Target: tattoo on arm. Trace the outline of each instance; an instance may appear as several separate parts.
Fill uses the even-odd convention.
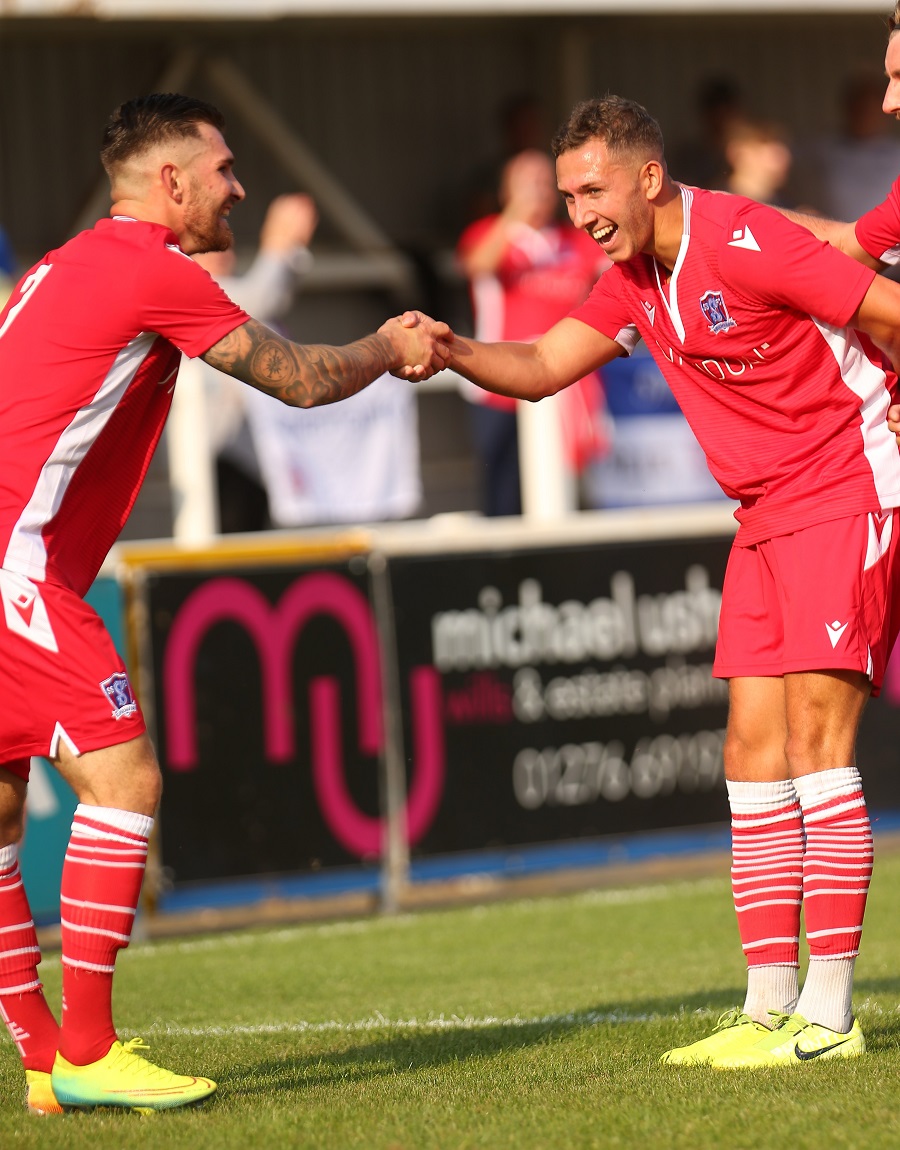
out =
[[[249,384],[289,405],[306,408],[338,401],[356,393],[394,365],[395,353],[387,337],[376,333],[342,347],[323,345],[302,345],[285,338],[258,321],[251,319],[227,335],[201,357],[206,363]]]

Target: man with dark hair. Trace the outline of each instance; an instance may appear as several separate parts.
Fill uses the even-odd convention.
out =
[[[141,1040],[120,1044],[112,1020],[111,999],[116,953],[129,943],[161,781],[159,769],[125,668],[98,616],[82,600],[130,511],[165,423],[182,353],[202,360],[292,406],[309,407],[350,397],[390,369],[405,368],[412,379],[426,378],[446,364],[448,328],[414,313],[386,322],[378,332],[343,347],[297,345],[238,309],[190,255],[230,246],[229,212],[244,198],[216,109],[183,96],[156,95],[124,104],[111,119],[102,147],[113,199],[111,216],[50,253],[24,275],[0,316],[0,592],[5,626],[0,626],[0,1012],[20,1052],[26,1074],[26,1102],[37,1113],[106,1105],[146,1111],[197,1103],[216,1090],[207,1078],[173,1074],[137,1055]],[[61,881],[63,1012],[60,1026],[43,997],[37,969],[41,956],[17,861],[31,755],[48,757],[79,798]]]
[[[519,399],[540,400],[631,349],[636,326],[671,387],[726,494],[738,501],[738,530],[726,573],[714,674],[729,680],[730,708],[724,762],[733,827],[733,894],[748,974],[747,1000],[708,1037],[664,1056],[663,1061],[747,1068],[863,1054],[866,1044],[851,1007],[852,980],[872,862],[871,832],[855,757],[855,735],[867,698],[878,691],[897,626],[891,610],[900,574],[900,455],[885,419],[898,380],[869,335],[900,361],[900,290],[761,203],[675,184],[668,175],[659,128],[644,108],[618,96],[579,104],[554,140],[558,184],[574,225],[588,232],[613,263],[584,303],[534,343],[485,343],[454,337],[450,366],[476,384]],[[809,971],[798,1001],[799,932],[802,903],[810,954]]]

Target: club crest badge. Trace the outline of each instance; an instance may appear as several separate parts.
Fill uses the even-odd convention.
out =
[[[713,334],[718,334],[723,331],[727,331],[736,326],[736,322],[729,314],[721,292],[715,291],[708,291],[699,299],[700,307],[704,315],[709,322],[709,331]]]
[[[133,715],[137,712],[137,705],[127,675],[118,671],[103,681],[99,685],[113,708],[112,715],[116,720]]]

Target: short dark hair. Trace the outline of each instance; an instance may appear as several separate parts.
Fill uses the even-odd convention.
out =
[[[664,162],[664,148],[662,132],[656,120],[638,103],[609,93],[605,97],[585,100],[575,106],[566,121],[558,130],[552,141],[552,154],[557,158],[563,153],[579,148],[592,139],[601,139],[611,153],[629,152]]]
[[[889,33],[889,37],[891,35],[900,28],[900,1],[895,6],[894,10],[889,16],[887,20]]]
[[[120,105],[112,114],[104,131],[100,153],[101,161],[108,174],[125,161],[160,143],[187,137],[199,137],[198,124],[206,123],[221,131],[225,123],[223,115],[212,105],[201,100],[173,93],[157,93],[130,100]]]

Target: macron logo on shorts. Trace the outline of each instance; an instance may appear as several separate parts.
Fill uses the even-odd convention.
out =
[[[37,585],[25,577],[16,573],[0,569],[0,598],[2,598],[5,622],[10,631],[49,651],[58,652],[58,647],[45,605]]]
[[[826,629],[833,649],[835,648],[843,635],[848,625],[847,623],[842,624],[837,620],[832,623],[826,623]]]

